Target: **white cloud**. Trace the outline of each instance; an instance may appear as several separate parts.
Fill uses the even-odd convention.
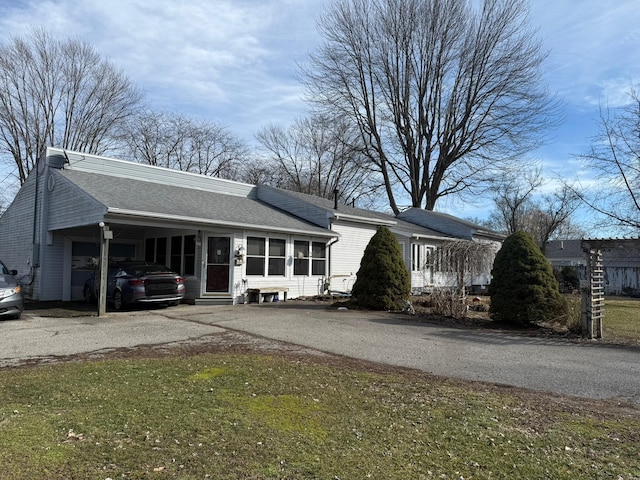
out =
[[[554,0],[534,0],[532,4],[532,22],[538,25],[546,48],[550,49],[547,76],[553,90],[557,90],[574,108],[590,109],[599,106],[605,99],[625,100],[620,93],[632,83],[640,81],[640,65],[637,60],[640,46],[640,12],[636,0],[584,0],[577,2]]]
[[[109,2],[97,2],[90,0],[33,0],[0,8],[0,40],[17,35],[24,35],[29,26],[44,26],[54,35],[62,37],[78,37],[91,43],[99,53],[119,67],[146,92],[149,99],[156,108],[175,110],[230,124],[240,136],[251,137],[260,125],[272,121],[287,122],[304,108],[301,98],[302,88],[296,77],[297,70],[296,61],[302,61],[317,42],[315,31],[315,18],[320,9],[321,1],[283,0],[187,0],[179,2],[172,0],[113,0]]]

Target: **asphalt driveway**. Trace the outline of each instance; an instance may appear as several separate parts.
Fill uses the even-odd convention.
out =
[[[21,320],[0,322],[0,367],[53,360],[57,357],[92,352],[98,354],[120,348],[132,348],[143,345],[167,345],[185,343],[245,343],[280,348],[303,348],[396,366],[408,367],[452,378],[488,382],[595,399],[615,399],[640,405],[640,349],[562,340],[515,333],[463,328],[452,328],[434,324],[415,322],[407,315],[330,309],[310,302],[282,302],[278,304],[233,306],[182,306],[164,309],[112,313],[102,318],[87,316],[64,318],[44,317],[41,311],[26,312]]]

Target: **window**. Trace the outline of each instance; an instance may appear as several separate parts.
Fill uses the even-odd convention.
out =
[[[167,242],[168,240],[165,236],[160,238],[147,238],[145,241],[145,262],[156,263],[163,265],[166,265],[167,261]]]
[[[155,246],[156,246],[155,242],[156,238],[147,238],[145,241],[145,261],[148,262],[155,262]]]
[[[247,237],[247,254],[246,271],[247,275],[265,275],[265,267],[268,276],[284,276],[286,263],[286,241],[283,239],[276,239],[257,237]]]
[[[417,244],[412,244],[412,251],[411,264],[412,268],[410,269],[414,272],[418,272],[422,270],[422,252],[421,245]]]
[[[286,261],[285,250],[286,242],[282,239],[269,239],[268,275],[273,276],[285,276],[285,267]]]
[[[184,275],[195,275],[195,262],[196,250],[195,235],[187,235],[185,236],[171,236],[169,251],[167,252],[168,238],[164,237],[156,238],[147,238],[145,241],[145,261],[162,265],[169,266],[172,270]],[[167,253],[169,257],[167,262]]]
[[[173,236],[171,239],[171,250],[170,267],[173,271],[181,273],[182,271],[182,248],[183,236]]]
[[[433,284],[435,260],[435,247],[427,246],[425,253],[424,270],[426,281]]]
[[[161,265],[167,265],[167,237],[156,238],[156,257],[155,262]]]
[[[319,242],[312,242],[312,275],[325,275],[326,267],[326,244]]]
[[[179,272],[185,275],[195,275],[195,270],[196,236],[194,235],[188,235],[184,237],[183,264],[183,272]]]
[[[294,275],[309,275],[309,242],[305,241],[294,241]]]
[[[247,258],[246,271],[247,275],[265,275],[265,259],[266,261],[265,239],[257,237],[247,237]]]
[[[294,241],[294,275],[325,275],[326,273],[326,244],[322,242]]]

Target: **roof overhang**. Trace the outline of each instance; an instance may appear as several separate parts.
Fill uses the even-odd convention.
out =
[[[105,222],[112,223],[119,223],[136,225],[141,223],[141,221],[149,222],[150,221],[161,222],[163,227],[169,226],[168,224],[174,225],[178,227],[183,227],[188,225],[194,227],[220,227],[274,232],[330,238],[336,238],[340,236],[339,234],[330,230],[312,229],[306,230],[259,225],[240,222],[219,221],[205,218],[189,217],[167,214],[159,214],[155,212],[148,212],[109,207],[105,216]]]

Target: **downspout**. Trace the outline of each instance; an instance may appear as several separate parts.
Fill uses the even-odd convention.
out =
[[[327,243],[327,247],[329,258],[328,278],[330,278],[332,274],[332,266],[333,262],[332,261],[331,246],[338,242],[339,237],[335,237]],[[334,210],[338,211],[338,190],[336,187],[334,190]],[[332,230],[333,222],[332,218],[329,218],[329,230]]]
[[[36,270],[39,266],[40,248],[38,241],[38,234],[37,230],[38,222],[38,215],[40,211],[39,206],[40,171],[45,166],[40,162],[45,162],[46,158],[41,158],[37,160],[36,169],[36,175],[33,212],[32,235],[32,247],[30,263],[30,270],[29,274],[30,278],[28,284],[29,288],[25,292],[31,300],[35,300],[33,293],[33,287],[36,276]]]
[[[331,278],[332,274],[333,257],[331,251],[331,247],[338,242],[340,238],[337,236],[328,241],[326,245],[329,262],[328,263],[328,272],[327,279]],[[330,281],[325,281],[325,283],[323,286],[323,290],[328,290],[327,285],[330,285]],[[332,230],[333,221],[329,218],[329,230]]]

